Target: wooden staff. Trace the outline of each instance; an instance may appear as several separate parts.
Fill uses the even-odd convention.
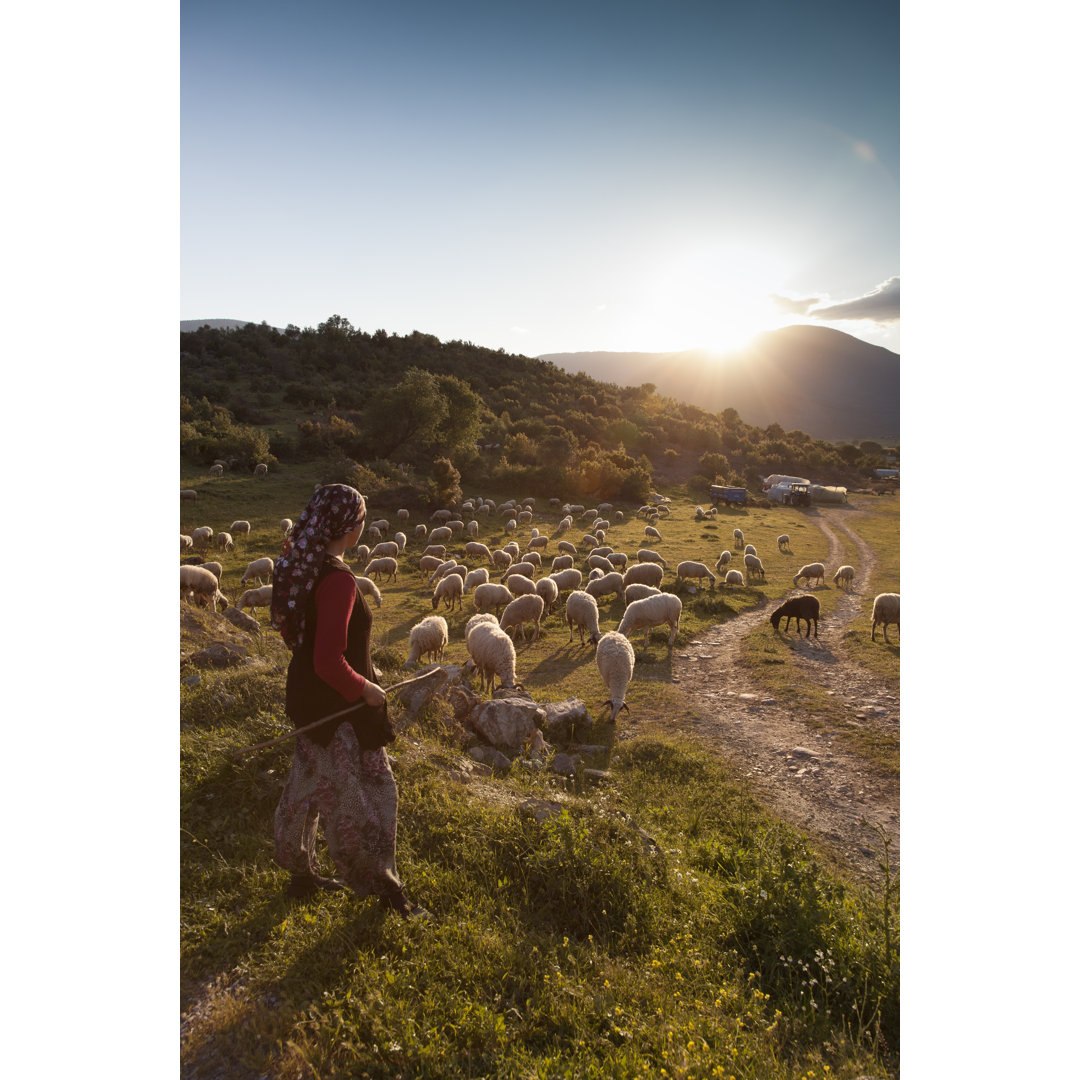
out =
[[[229,755],[236,758],[248,753],[271,747],[295,737],[329,721],[342,717],[366,705],[362,700],[344,709],[324,717],[279,737],[248,747],[229,751]],[[388,694],[427,677],[431,672],[425,672],[424,674],[405,680],[384,689],[384,693]]]

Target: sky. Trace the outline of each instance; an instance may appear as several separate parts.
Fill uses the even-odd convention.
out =
[[[757,332],[796,322],[830,326],[899,352],[900,214],[900,16],[898,3],[695,0],[669,3],[599,0],[537,5],[490,0],[304,3],[185,0],[180,4],[180,318],[232,318],[305,327],[338,313],[360,329],[427,333],[528,355],[567,351],[721,349],[742,345]]]

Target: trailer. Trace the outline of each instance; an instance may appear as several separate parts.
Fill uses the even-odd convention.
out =
[[[730,487],[719,485],[710,485],[710,496],[714,507],[718,506],[720,502],[724,502],[726,506],[745,506],[747,499],[747,489],[739,487]]]

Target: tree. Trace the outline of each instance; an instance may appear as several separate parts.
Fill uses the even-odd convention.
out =
[[[434,460],[432,464],[432,491],[435,501],[444,506],[451,505],[460,502],[463,493],[460,484],[460,474],[447,457],[441,457]]]

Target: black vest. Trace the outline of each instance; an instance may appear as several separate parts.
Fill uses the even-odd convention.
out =
[[[315,673],[313,658],[317,616],[315,594],[326,575],[333,572],[347,573],[354,580],[352,573],[342,561],[328,557],[323,564],[308,602],[302,644],[293,654],[287,673],[286,692],[286,712],[297,729],[352,705]],[[375,681],[369,646],[373,617],[365,598],[358,590],[349,622],[344,656],[348,664],[367,680]],[[315,728],[303,735],[324,748],[328,745],[341,722],[352,723],[362,749],[372,746],[373,730],[380,729],[387,723],[385,706],[374,708],[361,703],[346,716]],[[374,745],[385,745],[386,739]]]

